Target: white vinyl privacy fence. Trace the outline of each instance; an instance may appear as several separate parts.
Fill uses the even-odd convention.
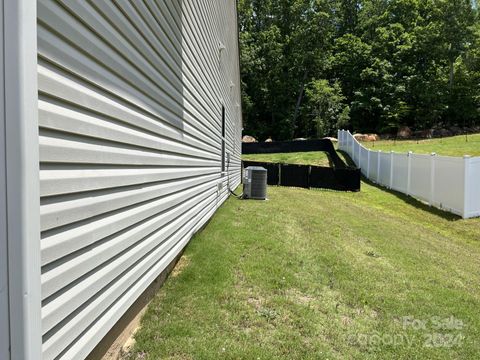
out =
[[[386,152],[369,150],[359,143],[349,131],[339,130],[338,135],[338,148],[347,153],[361,170],[363,175],[375,183],[411,196],[421,200],[432,206],[448,211],[466,218],[480,216],[480,187],[478,181],[480,177],[480,157],[455,157],[439,156],[433,153],[429,155],[422,154]]]

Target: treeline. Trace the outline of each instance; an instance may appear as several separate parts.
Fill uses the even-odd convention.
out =
[[[417,130],[453,126],[465,127],[474,125],[480,117],[480,24],[476,1],[466,0],[255,0],[240,0],[239,5],[244,121],[245,133],[261,139],[271,137],[277,140],[298,137],[312,137],[333,135],[338,127],[364,132],[391,133],[402,125]]]

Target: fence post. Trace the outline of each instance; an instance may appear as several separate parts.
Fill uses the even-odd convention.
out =
[[[358,149],[359,147],[358,154],[358,167],[362,168],[361,167],[362,163],[361,164],[361,159],[362,147],[360,143],[358,141]]]
[[[354,138],[352,134],[350,132],[350,137],[352,145],[351,148],[351,153],[350,155],[353,161],[355,162],[354,159]]]
[[[411,191],[411,164],[413,151],[409,151],[407,154],[408,159],[407,162],[407,195],[410,195]]]
[[[349,129],[346,133],[346,145],[345,150],[350,156],[350,147],[351,149],[350,142],[350,134]]]
[[[430,194],[429,205],[432,206],[434,205],[435,195],[435,163],[436,153],[432,152],[434,153],[431,153],[431,158],[430,162],[431,170],[431,177],[430,190]]]
[[[370,162],[371,152],[372,151],[368,150],[367,161],[367,175],[366,175],[369,180],[370,177]]]
[[[377,177],[376,181],[379,185],[380,183],[380,178],[381,162],[381,155],[382,151],[380,149],[377,154],[378,154],[377,171]]]
[[[389,188],[391,189],[393,188],[393,184],[394,166],[394,153],[392,150],[390,153],[390,184]]]
[[[469,206],[469,200],[470,192],[469,194],[470,182],[470,176],[471,156],[465,154],[464,159],[464,193],[463,210],[462,217],[465,219],[469,217],[470,210],[468,204]]]
[[[281,178],[282,174],[282,168],[281,163],[279,163],[277,164],[278,168],[278,186],[281,186],[282,184]]]

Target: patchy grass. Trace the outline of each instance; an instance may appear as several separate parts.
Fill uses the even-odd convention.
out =
[[[136,345],[128,357],[135,359],[413,359],[475,359],[480,352],[480,219],[464,220],[430,208],[402,195],[385,191],[364,182],[360,193],[353,193],[274,187],[269,187],[269,201],[241,201],[231,197],[215,215],[207,227],[192,240],[185,252],[188,261],[181,263],[182,270],[169,278],[147,310],[136,338]],[[402,324],[404,317],[418,320],[414,326]],[[463,323],[442,323],[438,320],[452,317]]]
[[[242,160],[253,161],[268,162],[279,163],[294,164],[309,165],[324,166],[328,167],[331,166],[329,157],[326,152],[301,152],[291,153],[257,154],[253,154],[243,155]]]
[[[468,143],[466,140],[465,135],[438,139],[418,140],[420,141],[412,140],[385,140],[374,142],[367,142],[361,143],[366,147],[375,150],[403,152],[412,151],[418,153],[430,153],[435,152],[439,155],[450,156],[462,156],[467,155],[476,156],[480,156],[480,134],[476,134],[472,135],[468,135]]]

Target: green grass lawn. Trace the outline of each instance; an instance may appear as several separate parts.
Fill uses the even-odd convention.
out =
[[[412,151],[418,153],[430,153],[435,152],[439,155],[452,156],[462,156],[467,155],[476,156],[480,156],[480,134],[475,134],[473,135],[468,135],[468,143],[466,140],[465,136],[458,136],[439,139],[417,140],[399,140],[395,141],[391,140],[385,140],[374,142],[367,142],[361,143],[366,147],[375,150],[403,152]]]
[[[148,308],[136,337],[136,344],[127,358],[138,359],[476,359],[480,351],[480,219],[462,220],[452,215],[431,209],[409,198],[363,183],[361,192],[354,193],[274,187],[268,189],[269,201],[241,201],[232,197],[219,210],[205,229],[194,237],[175,270]],[[403,322],[406,317],[417,320],[414,326]],[[442,322],[452,316],[457,322]]]
[[[250,161],[271,162],[277,163],[296,164],[310,165],[323,166],[330,167],[330,162],[327,152],[302,152],[271,154],[253,154],[243,155],[241,159]]]

